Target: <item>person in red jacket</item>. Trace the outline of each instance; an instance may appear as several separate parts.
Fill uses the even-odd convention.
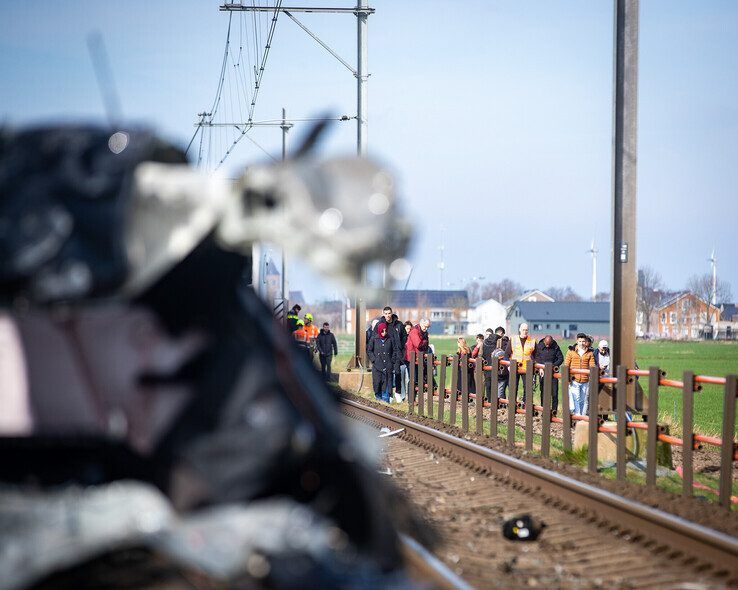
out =
[[[405,361],[410,361],[410,353],[416,352],[416,362],[421,361],[422,355],[428,352],[429,348],[429,337],[428,330],[430,326],[430,322],[427,318],[422,318],[419,323],[410,330],[405,346],[405,353],[404,357]],[[417,386],[417,378],[418,372],[416,369],[414,382],[412,386]],[[424,379],[423,383],[427,383],[427,376],[424,372]]]
[[[427,318],[422,318],[419,323],[410,330],[405,346],[405,360],[410,361],[410,352],[415,352],[416,354],[428,352],[429,339],[428,330],[430,326],[430,322]]]

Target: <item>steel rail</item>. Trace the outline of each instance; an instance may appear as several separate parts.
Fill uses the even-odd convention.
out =
[[[472,587],[453,572],[442,562],[416,541],[404,534],[400,534],[401,551],[411,569],[416,570],[425,582],[433,582],[433,588],[440,590],[472,590]]]
[[[654,541],[713,565],[716,571],[728,571],[734,579],[738,576],[738,539],[726,534],[588,484],[494,450],[408,420],[347,399],[340,399],[341,403],[351,412],[358,413],[357,417],[379,423],[392,429],[404,428],[406,433],[426,443],[444,447],[464,459],[487,468],[490,472],[514,479],[524,484],[581,509],[587,510],[625,530],[633,531]]]

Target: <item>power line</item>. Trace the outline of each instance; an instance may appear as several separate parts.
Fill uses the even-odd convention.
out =
[[[252,127],[251,122],[252,121],[258,95],[275,30],[282,1],[280,0],[275,5],[266,43],[259,68],[256,75],[256,80],[248,115],[248,125],[232,143],[216,166],[214,171],[217,171],[236,146]]]

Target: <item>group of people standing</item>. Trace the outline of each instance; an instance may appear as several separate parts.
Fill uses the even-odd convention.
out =
[[[415,325],[409,321],[401,322],[390,306],[385,306],[381,315],[372,321],[367,331],[367,355],[372,364],[372,379],[375,399],[389,403],[394,392],[394,399],[398,404],[406,399],[409,377],[408,369],[411,352],[423,354],[431,350],[428,330],[431,322],[424,317]]]
[[[529,326],[522,322],[517,335],[509,337],[502,326],[476,335],[475,345],[472,349],[463,337],[457,339],[457,354],[472,359],[482,358],[485,364],[491,364],[494,357],[501,361],[516,360],[524,372],[528,363],[541,364],[550,363],[555,367],[567,366],[571,369],[589,369],[597,366],[601,376],[610,376],[610,352],[607,340],[601,340],[596,349],[592,349],[593,339],[584,333],[578,333],[576,343],[568,348],[565,354],[552,335],[547,335],[538,340],[529,335]],[[385,306],[381,315],[373,320],[367,330],[367,354],[372,366],[372,379],[375,399],[386,402],[393,400],[398,403],[405,401],[408,389],[410,356],[413,352],[419,355],[433,351],[429,336],[430,321],[424,317],[416,324],[400,321],[390,306]],[[300,305],[294,305],[287,317],[289,328],[298,344],[312,359],[317,352],[324,380],[330,381],[332,357],[338,354],[337,342],[328,322],[324,322],[320,331],[313,323],[313,317],[309,312],[299,319]],[[589,374],[572,373],[568,386],[569,406],[571,414],[586,415],[588,408]],[[510,376],[508,364],[498,363],[497,399],[506,399]],[[476,385],[473,376],[474,363],[470,362],[465,366],[460,365],[458,383],[460,388],[462,371],[468,371],[469,392],[475,393]],[[559,380],[553,377],[551,407],[554,414],[558,412]],[[484,397],[491,402],[492,374],[488,370],[484,374]],[[528,395],[526,380],[518,378],[516,388],[520,389],[522,383],[524,404]],[[537,381],[542,381],[543,369],[536,369]]]
[[[610,354],[609,345],[606,340],[601,340],[596,349],[592,348],[593,338],[583,333],[579,333],[575,344],[568,347],[565,356],[556,340],[549,334],[538,340],[529,336],[529,326],[524,323],[519,326],[519,333],[511,338],[505,335],[505,329],[501,326],[476,336],[476,345],[471,350],[462,336],[458,340],[457,354],[475,359],[481,356],[486,364],[491,364],[493,358],[506,361],[514,358],[520,364],[521,370],[526,371],[528,363],[541,364],[551,363],[555,367],[567,366],[571,369],[587,369],[598,366],[600,376],[610,376]],[[570,413],[584,416],[588,410],[589,374],[572,373],[568,389]],[[497,399],[506,399],[506,392],[509,387],[509,369],[507,365],[498,364]],[[553,377],[551,407],[554,414],[558,411],[559,380]],[[492,374],[486,371],[484,377],[486,400],[491,401]],[[474,365],[470,363],[466,369],[470,372],[469,379],[469,391],[473,393],[475,385],[472,375]],[[517,387],[519,391],[522,382],[524,404],[528,393],[525,379],[517,379]],[[539,383],[543,377],[543,369],[537,369],[536,373]],[[543,402],[543,390],[541,386],[541,398]]]

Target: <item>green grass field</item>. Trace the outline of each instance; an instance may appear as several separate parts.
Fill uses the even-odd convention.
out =
[[[738,374],[738,342],[673,342],[667,341],[639,342],[637,344],[637,361],[640,368],[646,369],[651,366],[657,366],[666,372],[669,378],[681,380],[684,371],[691,370],[698,374],[723,377],[728,374]],[[696,431],[705,434],[720,435],[724,393],[722,387],[711,385],[704,385],[702,391],[695,392],[694,418]],[[660,422],[670,423],[673,434],[681,434],[682,394],[681,390],[661,386],[659,394]],[[333,365],[334,371],[344,370],[353,350],[354,338],[349,335],[338,335],[339,354]],[[435,347],[436,354],[454,354],[456,350],[456,336],[431,336],[431,342]],[[571,342],[563,341],[559,343],[564,353]],[[641,384],[648,393],[647,379],[642,379]],[[473,346],[474,336],[467,336],[467,343]]]

